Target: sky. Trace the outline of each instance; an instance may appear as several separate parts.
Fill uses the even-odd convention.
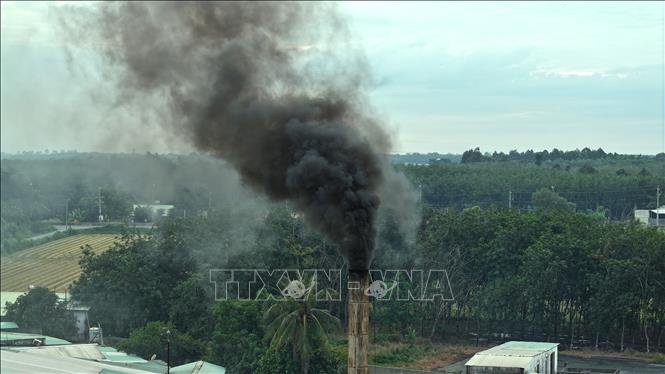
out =
[[[365,50],[374,84],[368,93],[372,104],[394,139],[394,152],[424,152],[459,153],[478,146],[483,151],[601,148],[608,152],[651,154],[665,151],[665,51],[665,2],[408,2],[349,2],[338,4],[339,10],[348,21],[354,45]],[[109,115],[109,108],[92,91],[103,97],[102,78],[96,71],[71,68],[56,31],[54,12],[60,3],[15,3],[2,1],[0,16],[1,78],[0,82],[1,152],[30,150],[129,151],[182,151],[150,137],[136,141],[140,134],[129,132],[117,137],[114,125],[123,121],[122,114]],[[115,142],[107,142],[109,136],[115,136]]]

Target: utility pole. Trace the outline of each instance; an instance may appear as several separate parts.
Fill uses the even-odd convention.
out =
[[[65,228],[66,230],[69,229],[68,224],[68,207],[69,199],[67,199],[66,202],[66,207],[65,224]]]
[[[102,191],[101,187],[98,187],[98,221],[101,222],[103,221],[102,214],[102,197],[101,193]]]
[[[167,374],[170,374],[170,332],[171,334],[170,329],[167,329],[166,333],[167,335]]]
[[[509,196],[508,205],[509,209],[512,209],[512,191],[509,191]]]
[[[656,200],[656,226],[659,227],[659,220],[660,210],[659,212],[660,204],[659,200],[660,192],[660,188],[658,185],[657,189]]]

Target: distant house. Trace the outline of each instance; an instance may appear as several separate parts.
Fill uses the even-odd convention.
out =
[[[158,200],[153,204],[134,204],[131,216],[135,222],[150,222],[153,220],[158,219],[169,216],[174,208],[174,205],[164,204],[160,204]],[[144,217],[145,214],[138,214],[137,210],[148,211],[150,217]]]
[[[665,205],[664,205],[657,209],[646,210],[646,209],[634,211],[634,218],[638,221],[644,224],[651,225],[657,225],[661,227],[665,227]]]
[[[474,355],[465,365],[466,369],[465,374],[529,374],[533,373],[552,374],[557,373],[557,366],[558,354],[557,349],[558,343],[534,342],[511,341],[481,352]]]

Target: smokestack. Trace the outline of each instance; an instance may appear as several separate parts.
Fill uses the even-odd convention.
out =
[[[368,374],[368,369],[369,322],[369,297],[365,292],[369,286],[369,272],[366,270],[349,270],[348,279],[347,309],[348,329],[348,353],[347,374]]]

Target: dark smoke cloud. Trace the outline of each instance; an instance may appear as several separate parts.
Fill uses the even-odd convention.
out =
[[[378,192],[393,172],[383,156],[389,149],[389,140],[367,108],[363,92],[368,76],[362,55],[354,52],[344,25],[331,4],[290,3],[133,2],[98,4],[93,8],[66,11],[60,19],[71,41],[102,51],[107,76],[118,92],[116,106],[131,107],[157,120],[168,134],[177,136],[201,150],[227,160],[239,173],[246,184],[275,200],[289,200],[304,213],[308,222],[337,243],[352,269],[366,269],[369,265],[375,244],[377,211],[380,201]]]

